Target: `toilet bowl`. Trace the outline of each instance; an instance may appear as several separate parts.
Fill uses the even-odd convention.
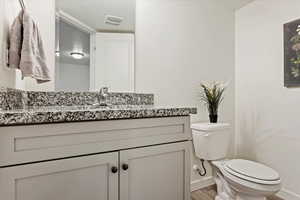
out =
[[[214,176],[218,190],[218,194],[215,200],[266,200],[266,197],[273,195],[281,189],[281,182],[279,174],[271,168],[259,163],[252,161],[240,159],[226,159],[230,141],[230,128],[229,124],[217,124],[200,123],[192,125],[193,141],[196,155],[198,158],[206,160],[210,162],[215,172]]]
[[[281,188],[281,181],[278,173],[272,169],[268,167],[258,163],[252,161],[237,159],[229,160],[213,161],[211,162],[214,167],[221,172],[218,176],[222,176],[227,183],[229,187],[233,190],[234,195],[231,195],[233,199],[250,200],[265,200],[267,196],[270,196],[278,192]],[[218,187],[223,187],[222,185]],[[215,178],[221,178],[217,177]]]

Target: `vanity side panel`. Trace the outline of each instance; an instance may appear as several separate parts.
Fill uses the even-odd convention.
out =
[[[68,123],[40,125],[2,127],[0,127],[0,167],[39,161],[97,153],[112,151],[173,142],[191,140],[190,116],[184,117],[154,118],[145,119],[123,120],[104,121],[92,122]]]

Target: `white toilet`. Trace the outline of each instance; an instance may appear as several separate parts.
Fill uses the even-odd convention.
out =
[[[215,169],[215,179],[218,190],[218,194],[215,200],[266,200],[266,197],[277,193],[281,188],[281,182],[279,174],[274,170],[264,165],[251,161],[239,159],[231,159],[233,160],[226,159],[229,148],[231,135],[230,132],[230,124],[220,124],[198,123],[196,124],[192,124],[191,129],[192,127],[193,141],[196,155],[199,159],[203,159],[209,161]]]

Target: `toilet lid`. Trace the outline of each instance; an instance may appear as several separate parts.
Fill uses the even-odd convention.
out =
[[[251,161],[239,159],[234,159],[236,160],[231,160],[226,162],[225,166],[225,170],[230,173],[241,178],[251,181],[259,183],[268,184],[269,182],[273,182],[275,183],[280,182],[280,177],[278,173],[274,170],[273,169],[262,164],[261,164]]]

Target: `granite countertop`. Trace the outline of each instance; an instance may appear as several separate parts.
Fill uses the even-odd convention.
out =
[[[36,107],[23,109],[9,110],[0,110],[0,126],[21,125],[39,124],[56,123],[69,122],[94,121],[124,119],[152,118],[159,117],[165,117],[186,116],[197,113],[197,109],[190,107],[158,107],[151,105],[115,105],[106,107],[94,106],[54,106]]]

